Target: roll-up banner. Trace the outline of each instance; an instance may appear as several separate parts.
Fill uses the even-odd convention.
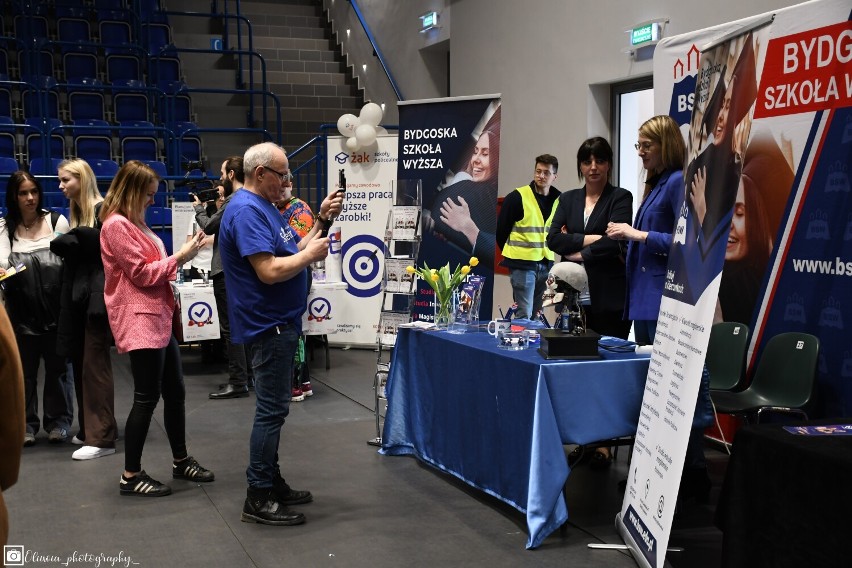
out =
[[[765,340],[783,331],[805,331],[821,337],[819,387],[825,415],[847,415],[852,409],[852,356],[844,324],[852,315],[847,288],[852,281],[852,199],[847,169],[852,155],[852,27],[848,0],[820,0],[661,41],[654,57],[655,107],[658,114],[670,114],[681,123],[688,147],[683,204],[670,254],[662,305],[624,502],[615,523],[640,566],[663,566],[710,330],[715,321],[741,321],[752,328],[749,359],[752,367]]]
[[[427,264],[431,268],[439,268],[449,263],[453,269],[458,264],[467,264],[474,255],[480,261],[474,273],[486,276],[479,317],[486,320],[491,318],[496,245],[497,193],[498,186],[501,108],[499,95],[477,96],[399,102],[399,146],[398,179],[421,179],[423,199],[421,219],[422,238],[417,265]],[[418,281],[413,319],[431,321],[434,317],[434,294],[427,284]]]
[[[336,330],[328,337],[331,343],[358,346],[375,346],[382,298],[381,284],[384,272],[384,232],[391,205],[392,188],[397,172],[397,135],[377,135],[376,143],[353,153],[345,148],[346,137],[330,136],[327,141],[327,176],[330,192],[339,178],[339,169],[344,171],[347,187],[343,210],[334,223],[331,232],[339,227],[341,248],[339,273],[334,269],[326,274],[340,274],[346,285],[346,293],[336,293],[338,300],[329,314]],[[336,260],[329,255],[330,262]]]

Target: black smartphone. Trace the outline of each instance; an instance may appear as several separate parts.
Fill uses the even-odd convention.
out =
[[[339,175],[338,188],[337,192],[345,192],[346,190],[346,180],[345,176],[344,169],[340,169],[339,171]]]

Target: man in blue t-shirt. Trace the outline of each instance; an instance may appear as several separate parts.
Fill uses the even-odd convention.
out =
[[[274,204],[281,200],[292,179],[284,150],[273,143],[263,143],[248,148],[243,160],[245,179],[245,189],[234,194],[222,218],[219,236],[219,247],[225,276],[232,342],[247,344],[255,381],[256,409],[250,441],[250,461],[247,470],[248,489],[241,520],[272,525],[293,525],[305,522],[304,514],[288,509],[289,505],[305,503],[312,501],[311,492],[292,490],[281,476],[278,461],[278,450],[282,426],[289,411],[293,360],[301,331],[301,319],[307,305],[306,269],[311,263],[327,257],[329,240],[319,234],[342,209],[343,193],[333,193],[323,201],[313,229],[301,240],[283,219]]]

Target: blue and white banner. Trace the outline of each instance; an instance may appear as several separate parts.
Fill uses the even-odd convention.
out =
[[[714,321],[740,321],[751,326],[750,362],[753,366],[766,339],[784,331],[805,331],[821,337],[819,389],[825,415],[847,415],[852,409],[852,355],[844,325],[852,315],[847,289],[852,279],[852,194],[847,170],[852,156],[852,25],[848,0],[819,0],[665,40],[657,46],[654,61],[655,107],[659,114],[671,114],[681,125],[689,150],[681,215],[672,247],[654,348],[624,502],[616,524],[640,566],[663,566],[710,329]]]
[[[348,185],[343,210],[335,221],[330,233],[339,228],[341,237],[340,272],[347,292],[335,291],[333,306],[334,335],[329,340],[337,344],[371,346],[376,344],[382,297],[381,287],[384,270],[384,232],[391,205],[392,190],[397,170],[397,135],[379,135],[373,145],[353,152],[345,148],[346,137],[330,136],[327,142],[327,174],[330,188],[338,180],[339,170],[343,170]],[[327,263],[335,260],[330,253]]]
[[[439,268],[449,262],[453,268],[458,264],[467,264],[473,255],[481,261],[474,272],[486,276],[479,316],[484,319],[491,318],[495,257],[501,111],[499,95],[480,96],[399,102],[399,146],[398,179],[421,179],[423,197],[421,221],[423,230],[418,265],[425,263],[432,268]],[[434,316],[432,288],[419,281],[413,319],[431,321]]]

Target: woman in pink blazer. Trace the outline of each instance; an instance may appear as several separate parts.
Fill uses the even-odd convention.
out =
[[[200,249],[204,235],[200,232],[173,255],[168,256],[162,242],[145,223],[145,209],[152,204],[160,179],[152,169],[138,161],[129,161],[119,170],[108,191],[100,211],[103,224],[100,237],[105,276],[104,296],[110,325],[119,353],[129,353],[134,385],[134,402],[125,427],[125,470],[120,481],[121,495],[162,496],[171,494],[171,488],[147,475],[141,466],[142,451],[154,410],[162,394],[164,405],[164,423],[174,460],[172,468],[172,478],[203,482],[213,481],[214,474],[201,466],[187,452],[185,438],[185,392],[178,344],[172,333],[172,320],[175,307],[175,300],[170,281],[175,279],[177,267],[193,258]]]

